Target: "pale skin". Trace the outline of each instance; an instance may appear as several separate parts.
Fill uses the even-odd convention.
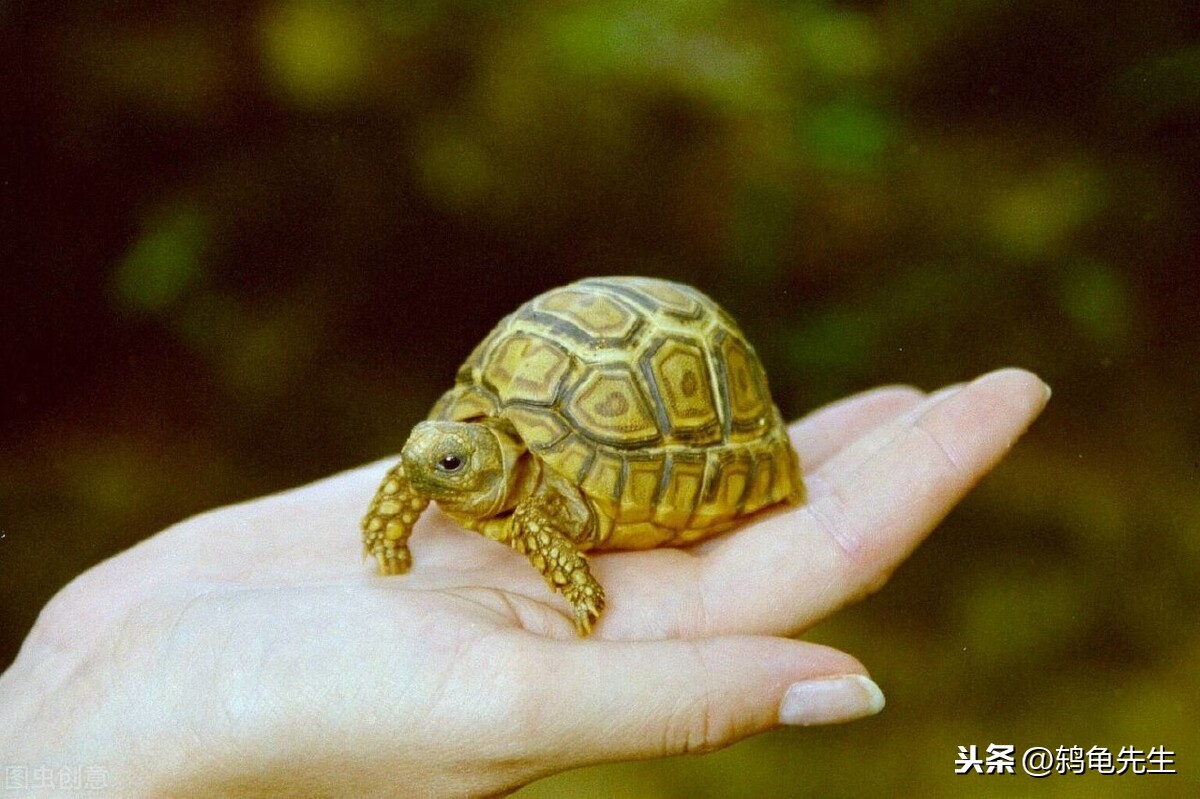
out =
[[[498,794],[556,772],[591,763],[711,750],[783,724],[839,723],[879,711],[883,699],[856,658],[790,637],[877,589],[969,489],[998,462],[1044,406],[1049,394],[1040,379],[1007,369],[931,395],[897,387],[874,390],[819,410],[790,428],[804,462],[810,501],[802,507],[775,512],[691,549],[594,553],[589,563],[608,591],[608,607],[588,639],[577,638],[571,611],[519,553],[461,528],[435,509],[424,512],[411,539],[414,567],[403,577],[381,577],[361,562],[356,523],[391,459],[272,497],[211,512],[172,527],[78,577],[46,606],[0,685],[0,750],[6,763],[104,766],[112,796],[413,796]]]

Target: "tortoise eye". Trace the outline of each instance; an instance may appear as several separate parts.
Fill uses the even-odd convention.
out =
[[[437,464],[439,469],[449,472],[454,472],[460,469],[462,465],[462,461],[459,456],[452,454],[448,454],[441,457]]]

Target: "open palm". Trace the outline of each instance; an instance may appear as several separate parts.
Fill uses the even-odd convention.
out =
[[[1044,384],[1026,372],[1006,370],[926,396],[910,388],[877,389],[820,410],[790,428],[805,471],[807,505],[769,512],[738,529],[688,549],[594,553],[590,566],[608,594],[608,607],[589,639],[577,639],[569,607],[516,552],[460,528],[431,507],[411,538],[413,569],[403,577],[380,577],[361,558],[356,524],[388,464],[382,462],[279,495],[212,512],[175,526],[82,575],[47,606],[13,666],[0,680],[0,712],[25,733],[11,741],[18,762],[104,762],[119,795],[370,795],[496,793],[553,772],[589,763],[711,749],[780,724],[841,721],[878,710],[881,699],[859,663],[845,653],[790,638],[877,588],[972,485],[998,461],[1046,403]]]

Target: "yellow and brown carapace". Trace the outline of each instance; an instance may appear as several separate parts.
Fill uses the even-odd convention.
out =
[[[584,551],[685,545],[727,529],[753,513],[780,502],[799,503],[804,497],[798,462],[758,358],[734,321],[708,297],[688,286],[650,278],[608,277],[585,280],[538,295],[501,321],[460,367],[455,384],[435,405],[428,420],[415,427],[396,466],[387,474],[362,524],[365,552],[375,557],[383,574],[403,573],[410,563],[407,541],[417,517],[431,499],[463,525],[525,553],[551,586],[572,603],[577,631],[587,634],[604,606],[604,592],[589,572]]]

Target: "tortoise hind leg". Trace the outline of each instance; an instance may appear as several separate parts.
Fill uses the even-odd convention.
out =
[[[416,520],[429,503],[428,499],[416,493],[406,475],[402,461],[389,471],[382,482],[361,524],[363,537],[363,556],[372,555],[376,558],[381,575],[393,575],[405,573],[411,565],[411,556],[407,543]]]
[[[509,543],[515,549],[526,554],[532,564],[544,577],[551,588],[560,592],[573,607],[576,630],[581,637],[589,634],[604,607],[605,601],[603,589],[591,574],[585,557],[570,538],[563,533],[563,525],[551,515],[556,503],[544,502],[544,495],[536,495],[520,502],[514,510],[510,524]]]

